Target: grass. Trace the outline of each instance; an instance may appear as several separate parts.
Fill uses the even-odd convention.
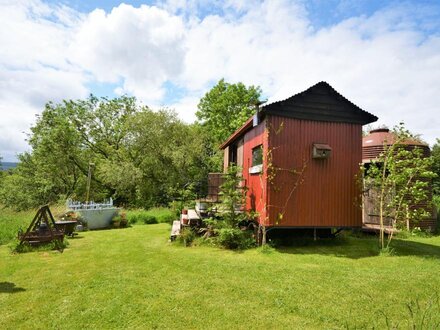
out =
[[[92,328],[106,329],[129,328],[199,328],[244,329],[255,328],[386,328],[387,321],[390,327],[421,328],[437,327],[440,315],[438,296],[440,288],[440,237],[416,238],[394,241],[394,256],[379,256],[376,238],[340,238],[333,241],[320,241],[294,247],[255,249],[242,252],[234,252],[207,246],[187,248],[167,242],[170,228],[166,223],[122,229],[84,232],[79,237],[69,240],[71,245],[62,253],[52,251],[12,254],[7,246],[0,246],[0,329],[42,329],[46,328],[67,329]]]
[[[17,236],[17,234],[20,229],[24,231],[27,229],[36,213],[37,209],[33,210],[17,212],[8,208],[4,208],[0,203],[0,246],[8,243],[14,240]],[[155,223],[169,223],[177,218],[172,210],[168,208],[157,207],[148,210],[136,209],[126,210],[128,220],[133,217],[138,220],[136,223],[143,224],[142,219],[146,217],[153,218],[155,219]],[[56,205],[50,207],[52,214],[57,220],[66,210],[64,205]]]
[[[16,238],[19,230],[20,229],[24,231],[27,229],[31,222],[37,211],[36,209],[32,210],[17,212],[0,204],[0,245],[6,244]],[[59,205],[55,206],[51,206],[51,211],[54,217],[58,218],[57,217],[65,212],[65,205]]]
[[[9,209],[4,209],[0,207],[0,245],[6,244],[12,240],[17,236],[19,229],[26,230],[35,214],[35,211],[15,212]]]
[[[170,223],[178,218],[170,208],[159,207],[155,207],[148,210],[140,209],[130,209],[126,211],[127,218],[132,225],[136,223],[140,224],[151,221],[152,218],[154,223]]]

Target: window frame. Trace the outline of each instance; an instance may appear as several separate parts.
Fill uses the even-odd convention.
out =
[[[252,165],[249,169],[249,174],[254,174],[261,173],[263,169],[263,145],[261,144],[252,148],[252,152],[251,165]],[[261,154],[259,155],[257,154],[258,150]]]

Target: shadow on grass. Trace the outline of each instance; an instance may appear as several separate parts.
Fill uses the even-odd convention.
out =
[[[354,259],[372,257],[380,255],[380,251],[377,237],[364,237],[360,238],[354,237],[339,237],[331,239],[322,239],[315,241],[312,239],[304,239],[298,240],[287,245],[282,244],[276,247],[276,250],[281,253],[310,255],[314,254],[325,255]],[[420,242],[405,240],[396,238],[391,242],[392,256],[413,256],[431,259],[433,258],[440,259],[440,246]]]
[[[71,236],[67,237],[66,235],[66,238],[70,240],[75,240],[82,239],[85,237],[81,235],[76,235],[72,237]]]
[[[413,241],[404,240],[400,239],[394,239],[391,244],[391,246],[394,250],[394,255],[399,256],[418,256],[426,258],[440,258],[440,246]]]
[[[0,282],[0,293],[14,293],[26,291],[24,288],[18,287],[13,283],[9,282]]]

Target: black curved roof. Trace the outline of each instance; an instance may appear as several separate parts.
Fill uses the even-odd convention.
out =
[[[363,110],[340,94],[331,86],[327,82],[321,81],[304,91],[283,100],[260,106],[260,113],[263,114],[275,115],[300,119],[334,122],[352,123],[365,125],[377,121],[377,117]]]

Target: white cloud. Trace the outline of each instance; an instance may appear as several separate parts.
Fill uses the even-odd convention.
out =
[[[0,156],[24,150],[22,131],[27,130],[46,101],[85,97],[94,82],[116,84],[115,94],[133,94],[146,104],[174,107],[184,121],[193,121],[198,101],[214,83],[223,77],[228,81],[259,85],[270,99],[281,99],[303,90],[324,79],[350,100],[379,117],[381,123],[392,125],[403,119],[411,131],[422,134],[432,144],[439,135],[438,103],[440,105],[440,25],[437,12],[425,6],[409,5],[391,5],[369,16],[356,16],[327,27],[312,26],[302,1],[213,1],[208,9],[208,0],[172,0],[159,3],[158,7],[142,5],[138,8],[122,4],[107,12],[98,9],[84,15],[65,6],[49,4],[36,0],[2,0],[0,4],[0,44]],[[166,104],[169,93],[165,93],[168,82],[187,93],[180,98],[172,97],[174,104]]]
[[[284,98],[301,91],[322,80],[326,80],[345,96],[366,110],[375,114],[380,118],[379,122],[391,126],[403,120],[411,131],[419,133],[432,144],[439,135],[438,105],[440,98],[435,86],[440,86],[440,47],[439,34],[429,37],[419,28],[421,16],[413,17],[412,12],[425,12],[404,6],[387,8],[369,17],[354,17],[327,28],[316,29],[311,26],[301,6],[286,2],[265,1],[261,6],[254,6],[238,19],[232,21],[225,17],[209,16],[200,21],[193,21],[189,24],[186,41],[188,50],[185,60],[185,70],[180,79],[180,84],[195,91],[206,90],[212,82],[224,77],[228,80],[260,85],[271,100]]]
[[[25,139],[31,125],[35,120],[35,114],[41,111],[48,100],[60,101],[64,98],[79,98],[87,95],[87,90],[84,86],[85,76],[80,70],[69,63],[66,48],[73,32],[72,28],[81,20],[80,15],[66,7],[58,6],[49,6],[39,1],[3,1],[0,6],[0,20],[2,24],[0,31],[0,95],[0,155],[6,160],[14,159],[17,153],[22,152],[28,148]]]
[[[74,42],[71,46],[72,57],[77,64],[93,74],[97,80],[105,82],[117,82],[123,79],[123,86],[118,92],[133,94],[146,101],[156,101],[161,99],[164,94],[163,83],[179,74],[181,70],[184,53],[182,42],[184,35],[184,26],[182,21],[179,17],[171,15],[165,11],[156,7],[150,7],[143,5],[138,9],[123,3],[108,14],[101,10],[96,10],[90,13],[76,34]]]
[[[66,49],[72,35],[74,26],[80,22],[81,16],[70,9],[66,7],[56,6],[49,6],[39,1],[7,1],[0,4],[0,20],[2,23],[2,29],[0,29],[0,38],[2,46],[0,49],[0,60],[2,64],[12,68],[27,68],[31,69],[40,64],[54,66],[65,69],[69,69],[68,56]]]
[[[170,104],[166,105],[170,108],[175,110],[180,118],[185,122],[187,123],[191,123],[195,121],[196,120],[195,111],[197,110],[197,106],[201,97],[197,94],[193,94],[195,95],[189,95],[184,97],[177,102]]]

